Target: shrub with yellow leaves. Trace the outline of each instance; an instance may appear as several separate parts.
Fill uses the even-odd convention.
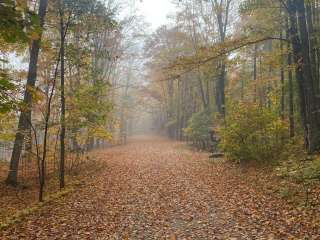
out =
[[[277,110],[270,107],[263,107],[256,103],[244,102],[234,102],[229,105],[229,111],[226,119],[226,123],[225,127],[219,129],[222,138],[221,147],[229,158],[241,161],[255,161],[263,163],[277,160],[277,158],[284,148],[288,137],[288,127],[286,122],[280,118]]]

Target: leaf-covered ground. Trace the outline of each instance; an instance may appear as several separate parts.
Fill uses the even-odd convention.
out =
[[[309,212],[296,208],[277,197],[264,183],[268,178],[254,174],[243,173],[231,165],[214,163],[210,162],[206,153],[197,153],[187,149],[183,144],[159,138],[141,138],[135,140],[127,145],[116,147],[102,151],[99,156],[101,160],[106,162],[104,169],[81,184],[77,190],[62,200],[46,205],[42,210],[32,214],[19,223],[1,232],[0,239],[305,239],[320,239],[319,219]]]
[[[16,187],[7,186],[5,182],[9,168],[8,163],[2,162],[0,165],[0,231],[4,223],[5,224],[9,224],[7,223],[16,218],[17,215],[21,215],[22,212],[29,212],[32,208],[37,207],[39,190],[38,181],[38,175],[36,165],[30,165],[28,173],[19,172],[19,185]],[[74,185],[78,185],[78,182],[94,174],[103,169],[100,165],[105,165],[105,162],[96,160],[96,156],[99,154],[99,150],[90,152],[90,158],[86,155],[87,160],[83,161],[80,165],[74,165],[74,169],[66,168],[66,182],[68,182],[68,188],[62,192],[68,192],[73,191]],[[47,166],[47,174],[45,190],[45,199],[49,199],[56,198],[62,194],[59,190],[59,182],[58,175],[52,171],[49,171]]]

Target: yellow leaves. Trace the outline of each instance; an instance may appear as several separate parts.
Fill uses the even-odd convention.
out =
[[[12,113],[0,113],[0,140],[5,141],[13,141],[14,139],[15,134],[16,122],[15,123],[16,116]]]
[[[31,33],[31,39],[34,41],[36,41],[40,39],[40,34],[39,33],[34,31],[34,32]]]
[[[228,106],[229,112],[226,120],[227,122],[227,128],[221,130],[223,138],[222,145],[227,154],[228,154],[234,158],[246,161],[249,160],[262,161],[264,162],[270,160],[279,160],[279,155],[284,149],[286,142],[285,140],[288,139],[288,124],[279,117],[278,110],[262,106],[257,103],[244,102],[236,103],[234,102]]]
[[[27,91],[31,94],[32,98],[33,101],[39,103],[41,103],[43,101],[44,97],[44,93],[39,89],[34,87],[28,86],[27,87]]]
[[[27,8],[28,6],[28,1],[26,0],[16,0],[16,9],[19,10],[23,10]]]
[[[97,138],[104,139],[109,141],[113,140],[111,139],[113,138],[112,133],[109,132],[105,127],[101,126],[98,126],[91,129],[91,135]]]
[[[127,231],[124,235],[124,239],[123,237],[124,240],[129,240],[129,233]]]

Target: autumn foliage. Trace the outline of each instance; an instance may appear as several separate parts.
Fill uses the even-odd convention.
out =
[[[230,104],[230,112],[227,116],[226,121],[226,127],[221,126],[220,131],[222,138],[221,146],[230,158],[242,161],[248,161],[252,160],[264,163],[270,163],[279,160],[279,156],[285,149],[286,144],[288,140],[288,127],[286,122],[281,119],[276,111],[272,109],[259,106],[259,104],[251,103],[241,102],[239,103],[234,103]]]

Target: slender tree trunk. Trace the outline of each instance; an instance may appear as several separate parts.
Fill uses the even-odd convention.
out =
[[[257,56],[258,46],[256,43],[254,47],[253,66],[253,72],[254,88],[254,102],[258,101],[257,100]]]
[[[177,84],[177,95],[176,112],[176,121],[175,138],[177,140],[179,140],[180,134],[180,125],[181,109],[181,104],[180,100],[181,94],[180,94],[181,92],[180,87],[181,89],[180,79],[178,79]]]
[[[59,176],[60,184],[60,188],[64,188],[65,186],[65,182],[64,178],[65,172],[65,134],[66,130],[65,121],[65,59],[64,61],[65,53],[65,40],[64,36],[65,32],[64,27],[65,29],[64,22],[64,1],[60,0],[59,3],[60,22],[61,52],[61,74],[60,72],[61,78],[61,87],[60,85],[61,91],[61,116],[60,122],[61,126],[60,137],[60,167]]]
[[[223,62],[221,65],[220,74],[217,82],[216,89],[216,104],[218,113],[222,115],[223,118],[225,115],[225,90],[226,72],[226,64]]]
[[[291,43],[289,41],[287,46],[288,54],[287,59],[288,71],[288,75],[289,99],[288,103],[289,107],[289,130],[290,138],[293,138],[295,135],[295,128],[294,109],[294,97],[293,78],[293,73],[291,68],[292,64],[292,55],[291,51],[292,51]],[[290,38],[289,29],[289,23],[287,19],[287,25],[286,38],[288,39]]]
[[[19,163],[24,141],[25,134],[30,131],[32,104],[32,94],[30,90],[34,88],[35,86],[37,75],[37,67],[42,33],[39,34],[39,39],[33,40],[30,53],[30,58],[28,74],[27,79],[26,89],[24,94],[24,98],[23,102],[26,108],[26,109],[21,110],[18,126],[13,149],[11,157],[9,173],[7,178],[6,183],[12,185],[17,185]],[[48,0],[40,0],[39,9],[38,13],[40,20],[40,28],[43,29],[45,19]]]
[[[173,80],[169,80],[168,83],[168,87],[167,85],[168,91],[168,109],[169,107],[168,114],[168,119],[171,123],[172,122],[174,115],[173,110],[173,106],[174,88],[174,82]],[[168,128],[168,134],[170,138],[174,138],[174,134],[173,127],[170,125]]]
[[[281,90],[280,108],[280,114],[282,119],[286,118],[285,117],[285,77],[283,57],[284,48],[283,43],[284,42],[280,41],[281,60],[280,78]],[[280,39],[284,38],[283,37],[283,32],[282,27],[281,25],[280,34]],[[282,10],[281,8],[280,14],[282,17]]]
[[[314,29],[313,16],[312,9],[312,5],[311,0],[310,2],[306,4],[306,18],[309,36],[310,54],[310,60],[312,71],[315,89],[316,92],[319,89],[317,76],[316,61],[316,42],[317,44],[316,37],[313,35],[315,34]]]
[[[212,5],[216,12],[215,13],[217,19],[218,25],[219,34],[221,43],[225,42],[227,27],[229,20],[229,13],[230,7],[232,0],[221,0],[218,4],[218,0],[212,0]],[[226,63],[224,58],[221,62],[221,70],[219,78],[217,83],[216,90],[216,102],[217,110],[224,118],[225,116],[225,101],[226,69]]]
[[[288,76],[289,94],[289,130],[290,136],[292,139],[295,135],[295,128],[294,109],[294,98],[293,79],[293,74],[291,69],[289,69],[288,72]],[[288,55],[288,62],[289,68],[292,64],[292,55],[290,52]]]
[[[201,73],[199,69],[198,70],[197,74],[196,72],[198,79],[200,92],[203,106],[204,109],[207,109],[208,107],[208,103],[207,101],[205,92],[202,79],[201,77]]]
[[[125,88],[122,97],[121,109],[120,116],[120,137],[123,145],[127,143],[127,139],[128,129],[127,130],[128,124],[127,114],[128,108],[128,102],[130,78],[131,78],[131,70],[129,70],[129,73],[128,71],[126,81],[125,85]]]

